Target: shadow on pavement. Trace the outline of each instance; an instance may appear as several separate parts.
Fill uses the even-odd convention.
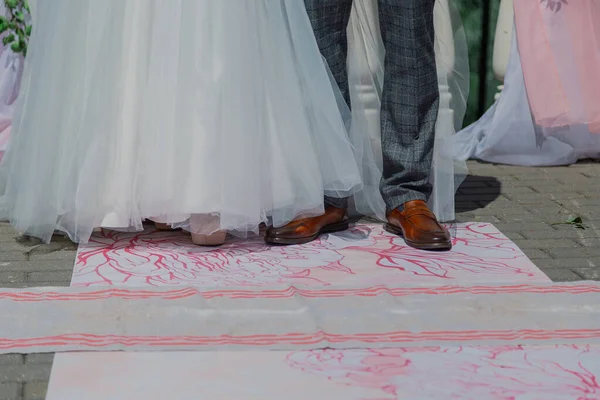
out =
[[[456,206],[457,212],[467,212],[476,210],[487,206],[500,197],[502,190],[502,184],[496,177],[468,175],[459,188],[456,197]]]

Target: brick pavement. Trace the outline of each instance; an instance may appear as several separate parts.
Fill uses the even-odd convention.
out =
[[[600,280],[600,163],[581,163],[570,167],[548,168],[533,168],[500,166],[470,162],[471,175],[460,188],[457,200],[458,220],[491,222],[518,244],[537,266],[555,281],[572,281],[586,279]],[[50,245],[43,245],[36,241],[23,238],[5,224],[0,223],[0,287],[68,286],[75,256],[76,246],[65,239],[58,239]],[[31,400],[44,399],[53,356],[46,354],[0,356],[0,400]],[[574,215],[582,218],[585,229],[578,229],[571,225],[553,225],[565,222]]]

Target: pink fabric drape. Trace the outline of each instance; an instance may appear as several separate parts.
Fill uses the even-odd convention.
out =
[[[515,0],[514,6],[519,50],[528,98],[536,124],[544,128],[558,128],[568,126],[587,125],[590,132],[600,134],[600,0],[576,0],[572,1],[554,0]]]

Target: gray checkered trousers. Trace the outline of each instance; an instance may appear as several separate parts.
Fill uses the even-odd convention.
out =
[[[434,46],[434,24],[433,12],[435,0],[378,0],[380,27],[386,51],[381,117],[381,126],[383,157],[383,173],[380,189],[388,210],[399,208],[405,203],[412,200],[427,200],[433,190],[429,180],[434,147],[435,127],[439,105],[439,95]],[[353,0],[304,0],[321,53],[326,59],[345,98],[349,103],[348,76],[346,67],[347,47],[346,30],[349,22]],[[347,199],[326,198],[326,204],[339,207],[347,207]]]

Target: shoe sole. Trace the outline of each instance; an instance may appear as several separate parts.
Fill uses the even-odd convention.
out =
[[[328,225],[323,228],[315,234],[310,236],[298,238],[288,238],[280,237],[270,238],[267,236],[265,236],[265,242],[269,244],[276,245],[297,245],[306,244],[311,242],[315,240],[321,235],[329,233],[334,233],[344,231],[349,229],[349,220],[344,221]]]
[[[388,232],[396,235],[404,239],[405,243],[409,246],[416,249],[420,250],[431,251],[448,251],[452,249],[452,242],[424,243],[416,243],[409,240],[404,237],[403,231],[399,228],[388,223],[384,225],[384,229]]]

